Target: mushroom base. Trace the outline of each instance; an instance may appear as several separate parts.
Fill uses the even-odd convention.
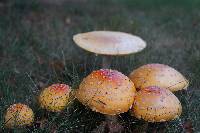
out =
[[[111,64],[111,57],[109,56],[103,56],[102,63],[102,68],[107,69],[105,68],[110,68]]]
[[[91,132],[94,133],[99,132],[114,133],[120,133],[124,131],[124,127],[118,122],[117,116],[115,116],[105,115],[106,119],[105,117],[105,121],[104,121],[96,128]]]

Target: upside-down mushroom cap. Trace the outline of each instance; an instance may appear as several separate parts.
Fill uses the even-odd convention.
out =
[[[166,89],[164,89],[157,87],[148,87],[138,91],[136,94],[134,103],[132,108],[131,111],[134,116],[139,119],[142,119],[149,122],[162,122],[172,120],[180,116],[182,112],[182,107],[180,102],[176,96],[170,91]]]
[[[84,79],[83,80],[79,87],[79,88],[76,92],[76,96],[79,101],[83,104],[90,107],[93,111],[99,112],[103,114],[112,115],[121,114],[119,113],[127,112],[132,105],[134,100],[135,89],[134,85],[130,79],[126,76],[119,72],[115,70],[105,69],[99,69],[101,70],[94,71]]]
[[[20,127],[24,126],[28,126],[32,124],[34,120],[34,114],[31,108],[30,108],[26,105],[19,103],[15,104],[14,104],[9,107],[6,112],[5,117],[5,127],[9,128]]]
[[[146,64],[148,65],[144,65],[133,71],[129,76],[129,78],[133,81],[135,86],[137,89],[141,89],[145,88],[149,86],[157,86],[159,87],[168,89],[173,92],[178,91],[183,89],[187,89],[189,83],[187,79],[179,72],[173,68],[163,64]]]
[[[142,50],[146,47],[146,42],[139,37],[131,34],[121,32],[107,31],[91,31],[93,32],[81,33],[73,36],[73,38],[74,42],[80,47],[86,50],[97,54],[108,55],[125,55],[133,53],[136,53]]]
[[[59,112],[65,109],[66,106],[68,105],[70,96],[70,92],[71,90],[69,86],[65,84],[54,84],[44,89],[39,96],[39,102],[41,106],[41,107],[49,111],[55,112]]]

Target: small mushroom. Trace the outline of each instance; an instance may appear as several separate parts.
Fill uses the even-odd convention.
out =
[[[104,126],[102,127],[108,128],[108,132],[112,132],[112,125],[118,125],[118,127],[123,127],[118,124],[116,115],[121,113],[126,112],[130,109],[133,103],[134,99],[135,91],[136,91],[133,83],[132,82],[128,77],[121,73],[115,70],[107,69],[99,69],[101,70],[94,71],[84,79],[80,85],[78,91],[77,89],[76,95],[77,99],[83,104],[90,107],[93,111],[98,112],[105,114],[106,119],[105,123],[103,123],[98,127]],[[100,129],[96,129],[97,132]]]
[[[69,86],[65,84],[54,84],[50,86],[49,87],[44,89],[39,96],[39,102],[42,108],[47,109],[49,111],[55,112],[59,112],[65,109],[65,108],[68,104],[69,102],[70,92],[71,90]]]
[[[173,92],[178,91],[183,89],[187,89],[189,83],[188,81],[183,75],[173,68],[163,64],[146,64],[148,65],[144,65],[133,71],[129,76],[130,79],[134,82],[135,86],[137,89],[141,89],[145,88],[149,86],[157,86],[159,87],[168,89]]]
[[[105,114],[106,120],[106,122],[101,124],[103,126],[108,125],[104,128],[106,128],[110,131],[112,130],[109,123],[113,123],[115,125],[119,125],[117,122],[117,116],[114,116],[121,113],[126,112],[130,109],[133,103],[134,99],[135,91],[135,87],[131,80],[128,77],[121,73],[115,70],[107,69],[99,69],[101,70],[94,71],[84,79],[83,80],[80,85],[78,90],[76,92],[76,98],[83,104],[90,107],[93,111],[98,112]],[[97,132],[100,129],[96,129]]]
[[[18,104],[14,104],[9,107],[6,112],[5,117],[5,127],[9,128],[13,128],[18,127],[28,126],[32,124],[34,120],[34,114],[31,108],[30,108],[26,105],[25,104],[17,103]]]
[[[162,122],[172,120],[180,116],[182,112],[182,107],[180,102],[176,96],[170,91],[169,90],[157,87],[153,86],[155,87],[147,87],[138,91],[136,94],[133,106],[131,110],[132,113],[136,118],[146,120],[144,121],[153,122]]]
[[[134,84],[130,81],[128,77],[119,72],[115,70],[107,69],[99,69],[101,70],[94,71],[84,79],[80,85],[78,90],[76,92],[76,96],[79,101],[83,104],[90,107],[93,111],[99,112],[103,114],[112,115],[121,114],[119,113],[127,112],[132,105],[134,100],[135,89]]]
[[[104,55],[102,63],[102,68],[109,68],[111,63],[110,56],[115,55],[126,55],[139,52],[139,51],[143,50],[146,46],[146,44],[140,37],[132,35],[127,33],[110,31],[91,31],[93,32],[82,33],[75,35],[74,35],[73,39],[76,44],[80,47],[88,51],[92,52],[96,54]]]

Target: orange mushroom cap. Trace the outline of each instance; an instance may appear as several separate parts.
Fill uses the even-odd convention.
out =
[[[65,84],[54,84],[50,86],[49,87],[44,89],[39,96],[39,102],[42,108],[44,108],[48,110],[48,111],[57,112],[64,110],[64,108],[68,105],[69,101],[69,97],[70,97],[69,95],[71,90],[69,86]]]
[[[169,90],[157,87],[153,86],[155,87],[147,87],[138,91],[136,94],[135,99],[133,106],[131,110],[132,114],[137,118],[142,119],[149,122],[162,122],[172,120],[180,116],[182,111],[182,107],[180,102],[176,96],[170,91]]]
[[[79,87],[79,88],[76,93],[76,96],[79,101],[85,105],[89,106],[93,111],[99,112],[103,114],[114,115],[122,113],[128,111],[128,109],[132,106],[134,99],[135,89],[134,85],[130,79],[126,76],[119,72],[115,70],[107,69],[99,69],[101,70],[94,71],[83,80]]]
[[[141,89],[145,88],[149,86],[157,86],[159,87],[168,89],[173,92],[184,89],[187,89],[189,83],[183,75],[173,68],[163,64],[146,64],[148,65],[144,65],[133,71],[129,76],[130,79],[134,82],[135,86],[137,89]]]
[[[9,128],[20,127],[24,126],[31,125],[34,120],[34,114],[31,108],[30,108],[26,105],[25,104],[17,103],[18,104],[14,104],[9,107],[6,112],[5,117],[5,126]]]

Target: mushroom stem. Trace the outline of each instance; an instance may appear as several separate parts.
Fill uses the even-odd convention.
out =
[[[117,122],[117,116],[105,115],[106,119],[106,121],[109,121],[115,123],[113,122]]]
[[[115,115],[116,116],[105,115],[106,118],[105,123],[106,124],[105,127],[105,132],[113,133],[112,132],[114,133],[115,132],[123,132],[124,131],[124,127],[119,123],[117,118],[119,118]]]
[[[147,132],[149,127],[149,123],[147,122],[145,122],[143,126],[143,131],[146,132]]]
[[[166,123],[149,123],[147,127],[147,130],[145,131],[150,132],[164,132],[165,126]]]
[[[106,117],[104,122],[103,122],[96,128],[91,132],[93,133],[100,132],[104,132],[108,133],[107,132],[111,133],[118,132],[123,132],[124,129],[122,125],[118,122],[117,121],[117,116],[104,115],[106,116],[104,117]]]
[[[111,57],[107,56],[103,56],[102,63],[102,68],[106,69],[104,68],[110,68],[111,62]]]

